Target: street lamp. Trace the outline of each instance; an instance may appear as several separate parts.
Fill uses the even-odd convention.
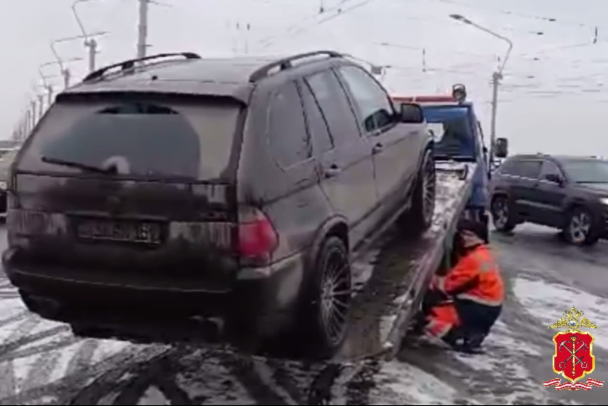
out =
[[[39,66],[39,73],[42,83],[43,87],[46,89],[47,95],[47,106],[49,106],[50,107],[53,101],[53,86],[48,82],[50,81],[47,80],[58,77],[55,75],[51,76],[45,75],[42,69],[44,67],[55,63],[53,62],[50,63],[46,63]]]
[[[97,49],[98,43],[93,37],[107,34],[109,32],[103,31],[91,34],[87,34],[82,21],[77,11],[77,6],[82,3],[87,2],[91,0],[75,0],[71,7],[74,16],[81,31],[82,35],[73,39],[80,38],[84,38],[84,45],[88,50],[88,58],[89,72],[93,72],[96,67],[96,61]]]
[[[503,77],[503,72],[511,54],[513,44],[511,40],[493,31],[478,24],[459,14],[451,14],[450,18],[460,22],[474,27],[494,37],[504,41],[508,44],[508,48],[501,64],[492,76],[493,93],[492,98],[491,131],[490,136],[490,146],[489,157],[492,162],[494,158],[494,150],[496,139],[496,122],[498,98],[498,88]]]
[[[43,66],[55,64],[59,66],[62,77],[63,75],[64,85],[65,88],[69,87],[71,76],[71,71],[64,64],[65,62],[76,61],[81,61],[83,58],[74,58],[65,61],[61,59],[55,47],[56,43],[65,41],[73,39],[73,37],[69,38],[65,38],[57,40],[51,41],[50,45],[52,52],[57,62],[44,64]]]

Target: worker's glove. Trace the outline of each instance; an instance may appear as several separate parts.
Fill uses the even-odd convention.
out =
[[[425,307],[430,308],[449,300],[449,297],[443,292],[437,289],[429,289],[424,300]]]

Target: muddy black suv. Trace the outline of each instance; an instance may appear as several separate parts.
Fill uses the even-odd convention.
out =
[[[201,335],[209,322],[234,340],[268,342],[271,337],[290,337],[285,331],[298,331],[318,357],[334,354],[345,338],[351,297],[350,252],[403,212],[408,232],[419,233],[430,225],[434,208],[435,177],[431,143],[420,107],[410,104],[394,105],[384,88],[364,69],[338,53],[321,51],[279,59],[204,59],[193,53],[155,55],[106,67],[88,75],[81,83],[61,93],[22,148],[13,167],[9,189],[8,233],[9,247],[2,257],[6,272],[30,310],[48,319],[70,323],[76,335],[99,337],[118,337],[146,341],[165,341]]]

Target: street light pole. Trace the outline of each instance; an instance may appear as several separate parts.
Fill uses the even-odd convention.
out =
[[[137,54],[137,58],[140,59],[146,56],[148,29],[148,24],[149,4],[150,0],[139,0],[139,18],[138,31]]]
[[[64,66],[64,62],[79,61],[83,58],[73,58],[69,60],[65,61],[62,60],[56,50],[55,45],[60,42],[70,41],[79,37],[68,37],[70,38],[65,38],[57,40],[52,41],[50,44],[51,49],[56,60],[56,62],[52,63],[48,63],[41,66],[43,66],[55,64],[59,66],[61,75],[62,75],[64,83],[64,88],[68,88],[70,84],[71,76],[71,72],[68,67]]]
[[[74,16],[81,31],[82,36],[77,38],[84,38],[84,45],[88,50],[88,64],[89,72],[93,72],[96,68],[96,59],[98,43],[93,37],[94,36],[104,35],[108,33],[104,31],[92,34],[87,34],[82,21],[77,11],[77,6],[82,3],[87,2],[91,0],[75,0],[72,6],[72,11]]]
[[[468,25],[472,26],[505,42],[508,44],[508,48],[502,63],[492,75],[492,102],[490,142],[489,158],[491,164],[493,163],[496,138],[497,104],[498,106],[498,89],[503,78],[503,72],[511,54],[513,48],[513,44],[511,40],[491,30],[476,23],[461,15],[453,14],[449,16],[455,20]]]
[[[55,48],[55,45],[56,41],[52,41],[50,45],[52,51],[56,59],[57,64],[60,68],[60,72],[64,80],[64,88],[70,87],[69,86],[69,82],[71,74],[70,73],[68,68],[65,68],[63,62],[59,56]]]
[[[40,65],[39,70],[39,74],[41,78],[42,82],[42,84],[47,93],[46,94],[47,98],[46,102],[48,107],[52,106],[53,100],[53,88],[48,81],[48,79],[53,78],[45,75],[42,70],[42,67],[49,65],[49,63],[44,64]]]

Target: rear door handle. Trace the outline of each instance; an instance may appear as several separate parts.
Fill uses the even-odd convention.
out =
[[[333,164],[332,165],[326,168],[324,174],[326,178],[329,178],[337,176],[341,171],[339,167],[337,165]]]
[[[381,152],[384,148],[383,144],[379,143],[378,143],[373,147],[372,152],[375,154]]]

